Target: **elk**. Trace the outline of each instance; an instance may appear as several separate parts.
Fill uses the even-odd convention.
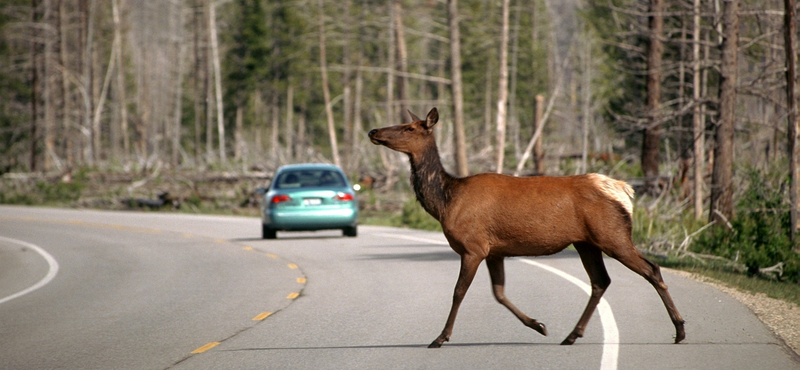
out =
[[[433,108],[423,121],[409,111],[413,122],[371,130],[368,134],[371,142],[409,155],[411,169],[411,180],[417,200],[427,212],[439,221],[450,247],[460,255],[461,264],[450,311],[443,331],[428,347],[437,348],[450,339],[458,309],[483,259],[489,271],[494,297],[524,324],[543,335],[548,335],[545,325],[525,315],[507,299],[504,293],[504,258],[515,256],[541,256],[557,253],[571,244],[575,247],[591,281],[591,294],[587,305],[574,329],[560,344],[569,346],[582,336],[592,314],[610,282],[603,260],[603,252],[645,278],[655,288],[664,304],[676,331],[675,344],[685,339],[684,321],[675,306],[661,275],[659,266],[645,258],[635,247],[631,239],[633,190],[629,184],[598,174],[557,177],[543,176],[519,177],[490,173],[484,173],[461,178],[451,176],[443,169],[435,141],[433,129],[439,118],[437,109]]]

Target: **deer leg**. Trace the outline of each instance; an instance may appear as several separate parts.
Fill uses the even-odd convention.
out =
[[[545,325],[529,317],[522,312],[507,299],[504,293],[505,276],[504,271],[504,257],[488,257],[486,260],[487,266],[489,270],[494,296],[498,302],[508,309],[526,326],[533,329],[546,337],[547,333]]]
[[[475,275],[482,258],[466,254],[461,255],[461,266],[458,278],[454,291],[451,309],[447,319],[446,324],[442,332],[427,348],[439,348],[444,342],[449,340],[457,313],[461,303]]]
[[[606,270],[602,257],[602,251],[595,246],[587,243],[575,243],[574,245],[579,254],[583,265],[589,276],[591,284],[591,294],[587,305],[576,326],[570,334],[562,341],[561,345],[570,345],[574,343],[576,339],[582,337],[589,320],[606,289],[610,284],[610,279]]]
[[[678,343],[685,339],[684,321],[677,309],[668,291],[668,287],[664,282],[658,265],[648,260],[637,250],[631,244],[630,248],[626,248],[626,252],[617,254],[612,256],[630,269],[643,277],[655,288],[667,310],[671,320],[676,330],[676,334],[674,343]]]

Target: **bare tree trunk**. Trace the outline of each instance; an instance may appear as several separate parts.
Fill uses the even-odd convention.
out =
[[[59,62],[61,66],[61,70],[59,74],[59,78],[61,82],[60,89],[60,94],[62,98],[62,114],[61,118],[62,122],[61,128],[63,133],[61,137],[61,141],[63,145],[63,152],[68,168],[74,166],[73,147],[73,136],[72,123],[70,118],[71,104],[71,100],[69,96],[69,85],[67,73],[68,67],[66,33],[66,13],[64,0],[57,0],[58,15],[57,16],[57,26],[59,50]]]
[[[286,118],[284,133],[284,138],[288,160],[293,161],[295,157],[294,128],[294,89],[292,84],[288,84],[286,96]]]
[[[545,169],[544,152],[542,144],[542,136],[540,135],[535,142],[533,148],[534,171],[538,174],[545,174]],[[535,108],[534,129],[535,133],[539,131],[539,126],[543,124],[543,116],[545,108],[544,95],[538,94],[535,98]]]
[[[661,136],[661,120],[659,112],[660,108],[663,47],[661,39],[663,32],[663,0],[650,0],[650,7],[649,26],[650,30],[647,60],[647,108],[648,122],[644,132],[642,151],[641,164],[645,180],[646,191],[652,195],[658,193],[659,161],[659,156]]]
[[[346,172],[350,172],[354,167],[354,163],[355,147],[353,143],[353,124],[352,120],[353,108],[353,91],[352,86],[353,78],[351,42],[352,38],[352,26],[353,20],[351,16],[351,0],[345,0],[340,3],[343,6],[341,19],[343,32],[342,61],[344,68],[341,78],[343,89],[343,137],[344,155],[343,162]],[[291,151],[291,147],[287,145],[287,149]]]
[[[44,152],[43,165],[44,171],[48,171],[52,169],[54,161],[58,161],[55,149],[55,129],[56,103],[54,98],[51,75],[54,75],[52,66],[53,42],[53,38],[48,35],[44,41],[43,70],[44,79],[43,84],[44,122]],[[51,0],[44,0],[44,21],[48,27],[48,33],[50,33],[53,18]],[[60,163],[56,163],[60,169]]]
[[[509,133],[514,151],[514,158],[517,162],[521,155],[522,150],[521,146],[520,129],[520,124],[516,112],[516,91],[518,76],[519,35],[521,15],[521,7],[518,3],[514,15],[513,33],[511,36],[511,41],[512,45],[510,63],[509,80],[508,115],[507,113]]]
[[[212,58],[211,52],[211,48],[207,46],[205,52],[204,72],[203,76],[204,92],[205,118],[206,134],[205,138],[206,154],[206,162],[212,161],[215,156],[213,144],[214,126],[213,112],[214,106],[211,101],[213,94],[213,85],[211,82],[211,78],[214,72],[210,62]],[[209,29],[206,35],[207,44],[210,44],[210,36],[211,32]],[[210,8],[210,4],[207,8]]]
[[[84,120],[84,130],[86,139],[84,149],[84,160],[93,165],[97,155],[94,138],[100,134],[93,132],[92,117],[94,98],[93,80],[94,70],[94,65],[92,61],[94,32],[94,10],[95,0],[89,0],[89,4],[84,4],[84,8],[82,13],[85,41],[83,51],[83,86],[85,90],[84,103],[85,103]]]
[[[343,130],[344,160],[343,162],[348,172],[351,168],[352,160],[354,153],[354,149],[352,140],[353,136],[352,131],[352,90],[350,85],[351,81],[349,66],[347,68],[343,83],[342,101],[343,111]]]
[[[244,109],[243,104],[239,103],[236,107],[234,127],[234,161],[237,162],[241,161],[243,158],[243,139],[242,135],[243,127],[243,119]]]
[[[108,89],[110,85],[113,75],[112,75],[116,58],[114,54],[115,46],[112,46],[112,51],[109,59],[105,76],[103,80],[103,85],[99,92],[100,94],[94,108],[94,112],[92,118],[92,123],[91,132],[93,161],[96,162],[102,159],[103,154],[102,141],[102,129],[101,122],[102,114],[107,96]],[[98,73],[99,71],[99,62],[98,65]]]
[[[352,142],[354,155],[357,159],[356,150],[359,146],[362,135],[363,126],[362,119],[363,115],[362,108],[364,88],[364,78],[362,69],[360,67],[364,65],[364,39],[365,23],[367,12],[366,2],[362,0],[361,13],[359,20],[359,26],[357,34],[357,62],[359,67],[355,73],[355,82],[353,104],[353,123]],[[358,167],[358,163],[354,159],[353,163]]]
[[[194,127],[194,161],[196,166],[200,163],[201,151],[201,132],[200,134],[202,112],[200,83],[201,77],[200,47],[201,19],[201,7],[195,3],[193,13],[193,31],[194,38],[193,42],[194,54],[194,68],[193,89]]]
[[[336,166],[341,166],[341,162],[339,157],[337,141],[333,114],[328,80],[327,69],[325,43],[324,12],[323,5],[323,0],[318,0],[319,18],[319,30],[320,34],[319,38],[320,60],[320,64],[324,98],[328,132],[330,140],[333,161]]]
[[[795,1],[791,0],[784,0],[785,13],[784,14],[784,33],[786,64],[787,68],[786,73],[786,85],[788,116],[787,122],[790,181],[790,187],[791,237],[793,241],[797,238],[798,196],[798,158],[800,151],[798,144],[798,107],[800,96],[797,91],[797,61],[796,46]],[[800,247],[796,247],[795,251],[800,252]]]
[[[407,76],[408,70],[408,60],[402,18],[402,5],[401,0],[394,0],[394,8],[393,16],[395,24],[395,35],[396,33],[395,43],[397,50],[397,54],[396,67],[401,73],[397,80],[397,90],[400,107],[399,111],[401,122],[403,122],[409,108],[408,103],[408,80]]]
[[[505,150],[507,116],[506,111],[507,107],[508,89],[508,56],[510,0],[503,0],[502,5],[502,33],[500,44],[500,72],[498,88],[497,117],[496,121],[497,129],[497,134],[496,138],[497,146],[497,150],[496,173],[503,173],[503,166]]]
[[[484,79],[485,84],[484,87],[484,125],[483,129],[484,143],[485,148],[490,149],[492,145],[492,138],[490,133],[492,129],[492,70],[490,60],[487,60],[486,65],[486,73]]]
[[[129,159],[130,151],[130,141],[128,133],[128,120],[127,101],[125,83],[125,69],[122,63],[122,42],[120,10],[120,0],[112,0],[112,8],[115,38],[121,40],[117,45],[116,57],[117,59],[117,76],[115,94],[120,116],[118,132],[122,139],[123,150],[122,158],[125,162]],[[120,145],[115,139],[114,146]]]
[[[217,127],[219,143],[219,156],[222,163],[226,162],[225,134],[224,119],[224,115],[222,99],[221,72],[220,62],[218,48],[218,41],[216,25],[216,14],[214,0],[209,0],[209,25],[210,39],[212,54],[212,62],[214,71],[215,85],[215,90],[217,117]]]
[[[183,90],[184,66],[184,62],[185,46],[183,32],[184,25],[183,6],[181,0],[173,5],[178,13],[177,16],[177,24],[174,31],[177,47],[177,72],[175,102],[172,133],[171,154],[171,162],[173,166],[177,168],[179,161],[182,115]]]
[[[98,161],[101,157],[101,126],[100,122],[108,91],[113,75],[113,71],[115,67],[115,62],[117,59],[115,54],[118,49],[118,43],[122,41],[115,38],[113,42],[112,49],[102,87],[100,92],[100,96],[95,108],[92,121],[92,129],[91,129],[93,161]]]
[[[694,209],[695,219],[701,219],[703,212],[703,170],[705,155],[705,128],[703,123],[701,106],[704,105],[700,102],[701,96],[701,75],[700,50],[701,22],[700,11],[700,0],[694,0],[693,7],[693,53],[693,134],[694,138],[693,142],[694,164]]]
[[[148,71],[148,63],[140,62],[137,67],[136,102],[138,116],[136,122],[136,130],[138,134],[137,146],[138,148],[138,155],[140,160],[146,160],[148,156],[148,144],[150,112],[151,111],[147,97],[147,80],[146,76]],[[141,61],[148,60],[147,48],[139,47]]]
[[[261,90],[257,89],[253,92],[253,113],[255,116],[254,127],[255,125],[254,142],[254,146],[258,152],[263,152],[265,148],[263,145],[263,129],[267,127],[265,116],[264,102]]]
[[[469,174],[469,170],[467,160],[463,102],[463,92],[461,68],[460,31],[457,0],[448,0],[448,17],[451,72],[451,87],[454,130],[454,140],[456,167],[458,176],[464,177]]]
[[[354,147],[350,150],[353,154],[352,163],[357,169],[359,166],[356,151],[359,146],[359,138],[361,137],[363,128],[362,119],[363,79],[363,73],[360,67],[355,71],[355,88],[353,101],[352,132],[351,145]],[[359,67],[363,64],[364,55],[362,43],[360,41],[360,36],[359,37],[357,56]]]
[[[590,35],[586,35],[586,39],[584,41],[584,46],[583,57],[584,61],[583,66],[583,77],[584,79],[582,88],[583,92],[582,137],[581,166],[581,173],[586,173],[588,169],[588,152],[589,130],[591,122],[591,104],[592,100],[591,89],[592,72],[591,59],[591,43],[589,39]]]
[[[681,110],[686,106],[685,87],[686,65],[685,61],[687,60],[686,52],[687,38],[686,38],[688,23],[682,21],[681,24],[678,69],[678,89],[677,93],[678,99],[678,105]],[[677,125],[679,131],[676,135],[676,159],[680,159],[680,163],[684,163],[688,165],[690,152],[683,148],[684,140],[684,115],[680,114],[676,117]],[[688,175],[689,168],[687,167],[683,170],[678,170],[684,174],[680,179],[680,196],[683,198],[688,191],[687,185],[684,180]],[[669,156],[665,160],[670,161]]]
[[[437,78],[445,79],[446,73],[445,66],[447,62],[446,58],[440,50],[439,55],[440,59],[437,60]],[[437,95],[436,104],[444,106],[444,98],[446,94],[446,90],[444,82],[438,82],[436,85],[436,97]]]
[[[361,137],[363,129],[362,117],[363,85],[363,73],[359,68],[355,74],[355,88],[353,102],[353,126],[351,142],[354,148],[351,150],[357,158],[355,149],[359,147],[359,138]],[[353,164],[357,166],[357,162]]]
[[[736,105],[736,85],[737,81],[739,17],[738,12],[739,0],[724,1],[722,21],[723,27],[722,57],[720,74],[719,101],[719,121],[716,128],[713,171],[712,178],[710,212],[709,219],[723,225],[733,217],[733,190],[732,185],[734,128]]]
[[[772,128],[773,134],[769,144],[769,151],[767,159],[770,162],[776,162],[781,150],[779,149],[781,140],[783,137],[783,133],[781,129],[783,122],[779,119],[775,119],[776,112],[781,109],[780,99],[779,95],[774,92],[772,94],[773,98],[771,104],[764,104],[764,111],[763,118],[764,122],[773,122],[773,126]],[[774,48],[770,48],[769,53],[769,60],[777,60],[779,52]],[[781,35],[785,37],[785,29],[784,31],[784,35]]]
[[[40,53],[38,39],[38,24],[40,20],[39,0],[31,0],[32,12],[31,63],[31,120],[30,133],[31,137],[30,146],[30,161],[29,165],[31,173],[38,170],[37,166],[38,162],[38,138],[39,134],[38,104],[39,98],[38,94],[39,78],[39,65]]]
[[[300,104],[299,109],[299,115],[297,125],[297,136],[295,140],[301,148],[305,147],[308,143],[307,137],[308,133],[307,121],[308,117],[308,99],[303,99]],[[309,91],[311,88],[311,74],[305,74],[301,85],[302,91]]]
[[[279,150],[279,120],[278,97],[278,93],[272,93],[271,101],[269,107],[271,117],[270,122],[271,129],[270,140],[270,158],[277,163],[280,163],[279,158],[280,157]]]
[[[395,36],[396,38],[395,27],[396,23],[393,21],[395,9],[394,4],[387,4],[389,11],[389,28],[388,57],[387,63],[390,67],[387,76],[387,94],[386,99],[387,103],[387,116],[386,118],[388,122],[392,122],[395,116],[394,113],[394,97],[395,91],[394,87],[395,79],[396,52],[395,43]]]

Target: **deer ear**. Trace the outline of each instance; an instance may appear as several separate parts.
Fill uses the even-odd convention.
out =
[[[414,122],[421,121],[421,119],[414,114],[414,113],[409,110],[407,110],[409,114],[413,121]]]
[[[428,129],[432,129],[434,125],[438,122],[439,117],[438,112],[438,110],[434,107],[428,114],[426,119],[425,126]]]

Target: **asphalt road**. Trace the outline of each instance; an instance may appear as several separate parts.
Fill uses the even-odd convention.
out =
[[[261,240],[259,219],[138,212],[111,212],[1,206],[0,211],[0,369],[488,369],[800,369],[799,359],[744,306],[712,287],[665,272],[665,280],[686,323],[687,340],[672,345],[674,329],[653,287],[612,259],[606,261],[612,283],[584,335],[574,346],[558,345],[575,325],[587,299],[588,280],[576,253],[568,251],[546,258],[507,260],[507,296],[523,311],[548,326],[547,338],[522,325],[492,298],[488,274],[482,267],[462,305],[451,340],[438,350],[425,348],[440,333],[446,318],[459,266],[457,255],[450,250],[441,234],[401,229],[361,226],[357,238],[342,238],[339,232],[279,233],[277,240]]]

